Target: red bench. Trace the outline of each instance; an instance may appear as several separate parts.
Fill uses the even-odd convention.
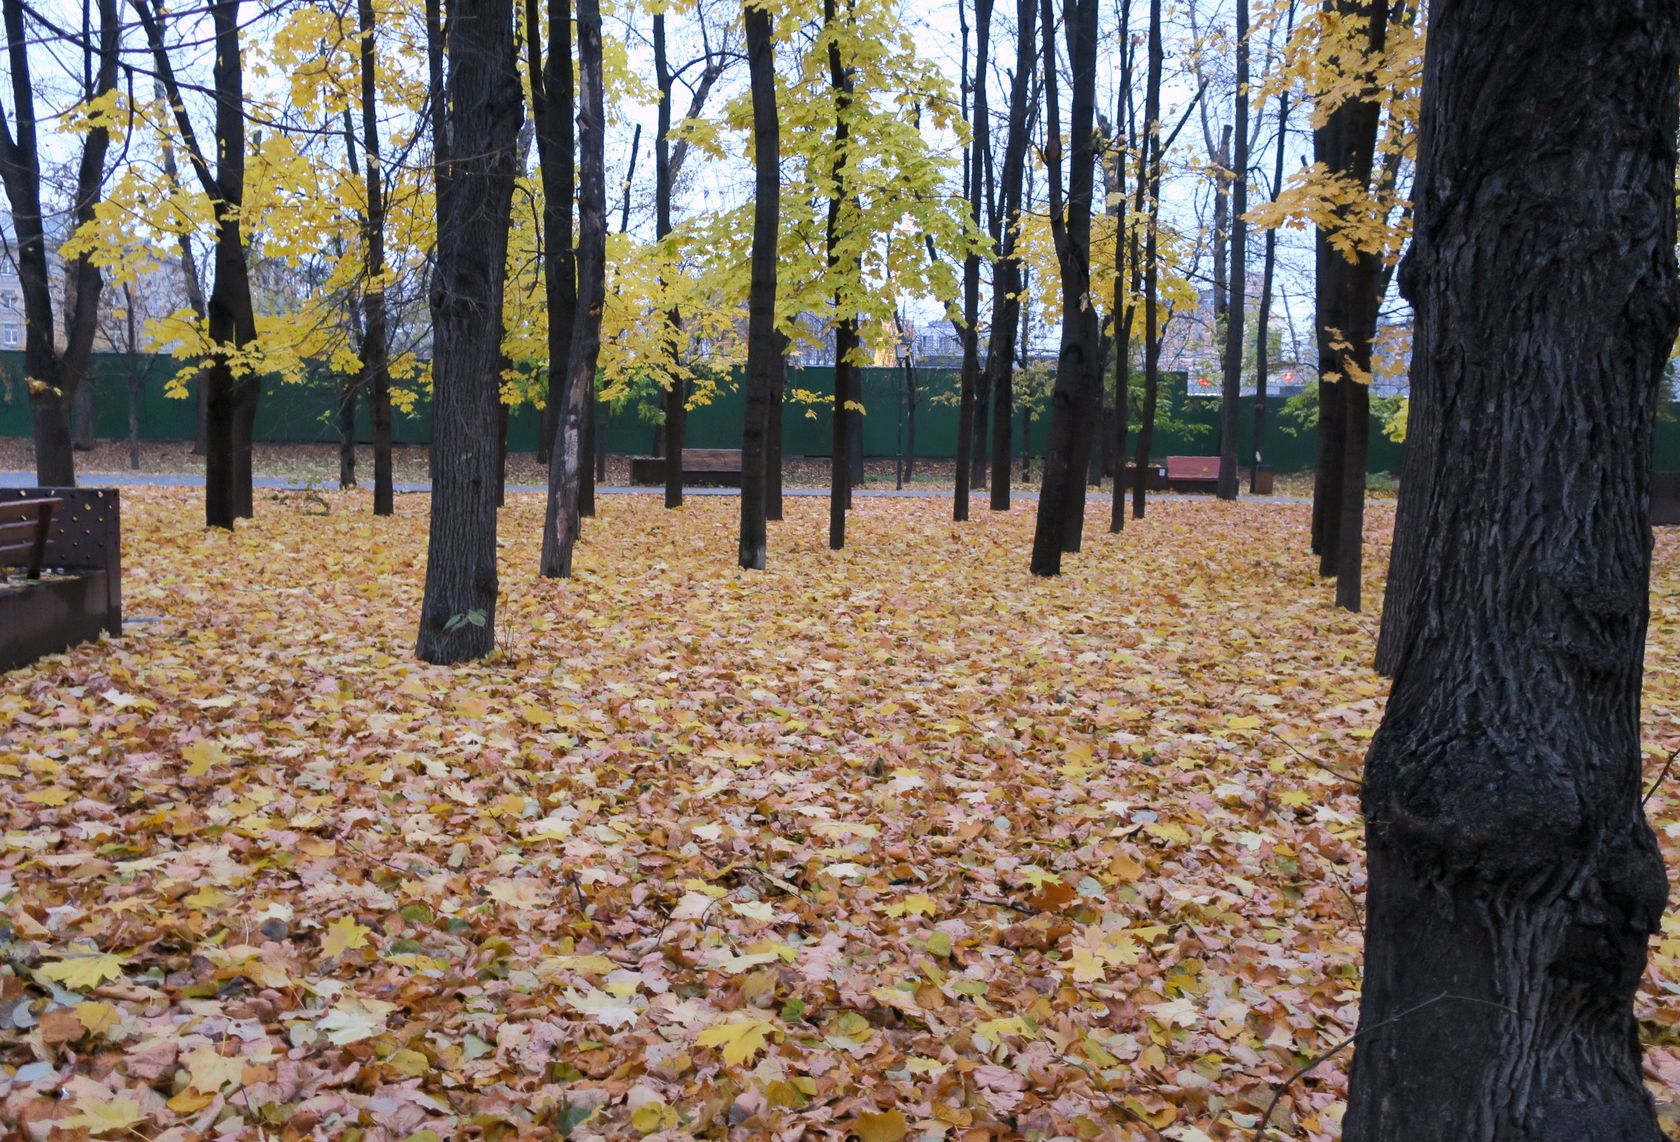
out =
[[[1169,490],[1177,492],[1199,492],[1214,493],[1217,489],[1220,462],[1218,457],[1180,456],[1170,456],[1166,458],[1166,480]]]

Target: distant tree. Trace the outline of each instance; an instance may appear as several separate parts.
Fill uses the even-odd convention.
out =
[[[1396,662],[1393,689],[1367,759],[1362,794],[1369,878],[1361,1013],[1343,1136],[1350,1142],[1658,1142],[1663,1136],[1643,1080],[1634,1000],[1668,897],[1661,854],[1642,809],[1640,702],[1650,595],[1649,477],[1660,383],[1680,320],[1674,187],[1680,102],[1680,6],[1629,0],[1533,5],[1497,0],[1437,0],[1431,7],[1416,182],[1417,228],[1400,283],[1416,314],[1410,374],[1414,393],[1451,411],[1428,422],[1437,470],[1420,518],[1419,583]]]

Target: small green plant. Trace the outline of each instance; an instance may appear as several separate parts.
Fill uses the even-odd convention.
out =
[[[487,612],[482,609],[471,609],[464,613],[452,615],[445,623],[445,629],[449,632],[454,632],[467,625],[482,627],[487,624]]]

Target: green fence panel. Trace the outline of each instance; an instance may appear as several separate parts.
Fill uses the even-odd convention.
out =
[[[90,364],[96,436],[123,439],[128,431],[130,378],[138,379],[137,415],[143,440],[190,441],[196,432],[197,400],[166,397],[164,384],[184,366],[170,356],[97,353]],[[324,373],[301,382],[265,379],[256,424],[257,439],[267,442],[332,444],[339,439],[334,414],[339,395],[339,378]],[[789,398],[784,407],[783,445],[786,455],[827,456],[832,448],[832,368],[792,367],[788,375]],[[1152,448],[1154,456],[1214,454],[1217,447],[1217,401],[1186,394],[1182,374],[1165,374],[1162,379],[1158,425]],[[869,456],[890,458],[909,435],[903,371],[897,367],[861,368],[864,447]],[[915,439],[917,457],[944,458],[956,453],[956,370],[917,367],[914,371],[917,399]],[[691,447],[738,448],[745,404],[738,377],[727,378],[712,401],[689,412],[686,439]],[[1298,427],[1280,415],[1281,399],[1270,402],[1263,460],[1280,472],[1311,471],[1316,459],[1316,430]],[[598,406],[598,427],[611,453],[648,454],[655,448],[658,422],[643,411]],[[28,437],[32,431],[21,350],[0,350],[0,437]],[[1680,470],[1680,405],[1667,405],[1656,425],[1655,458],[1659,470]],[[421,399],[411,412],[393,412],[393,439],[400,446],[424,446],[431,437],[430,403]],[[528,405],[509,413],[509,448],[515,452],[535,450],[541,414]],[[1375,417],[1371,424],[1369,468],[1374,472],[1399,472],[1402,447],[1386,437]],[[1239,454],[1246,465],[1251,455],[1253,400],[1245,397],[1239,409]],[[1042,454],[1048,429],[1040,417],[1029,426],[1028,446],[1034,456]],[[371,441],[371,424],[365,400],[358,406],[357,433],[360,443]],[[1023,417],[1018,410],[1012,424],[1017,455],[1022,445]],[[811,405],[791,398],[793,390],[808,390],[823,398]],[[1135,423],[1127,451],[1136,448]]]

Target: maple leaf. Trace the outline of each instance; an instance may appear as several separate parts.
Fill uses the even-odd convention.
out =
[[[226,764],[228,759],[223,747],[218,743],[203,739],[192,742],[181,750],[181,757],[188,762],[187,774],[194,777],[203,776],[213,767]]]
[[[342,998],[322,1016],[316,1025],[326,1032],[329,1040],[336,1045],[343,1046],[373,1037],[384,1031],[387,1016],[396,1009],[396,1004],[364,997],[352,993]]]
[[[213,1045],[206,1043],[181,1056],[181,1062],[188,1070],[189,1086],[202,1093],[213,1094],[229,1083],[237,1084],[242,1080],[243,1062],[240,1058],[222,1055]]]
[[[86,1093],[77,1098],[74,1104],[77,1113],[58,1121],[59,1126],[84,1129],[95,1136],[127,1131],[147,1118],[137,1099],[125,1094],[114,1094],[107,1098],[91,1093]]]
[[[36,974],[76,991],[89,991],[106,982],[121,979],[123,974],[123,957],[107,953],[95,953],[70,957],[38,968]]]
[[[897,1108],[883,1112],[862,1114],[852,1121],[850,1128],[862,1142],[900,1142],[909,1132],[910,1126],[903,1113]]]
[[[562,994],[568,1004],[604,1026],[617,1028],[634,1025],[637,1021],[645,1001],[639,1003],[635,997],[618,998],[606,992],[590,987],[582,991],[569,989]]]
[[[366,947],[371,929],[361,925],[352,916],[343,916],[328,926],[322,940],[321,947],[322,954],[329,958],[341,955],[346,951]]]
[[[730,1022],[714,1025],[703,1030],[697,1038],[697,1046],[722,1047],[722,1056],[726,1065],[745,1065],[767,1046],[767,1036],[778,1029],[763,1018],[748,1016]]]

